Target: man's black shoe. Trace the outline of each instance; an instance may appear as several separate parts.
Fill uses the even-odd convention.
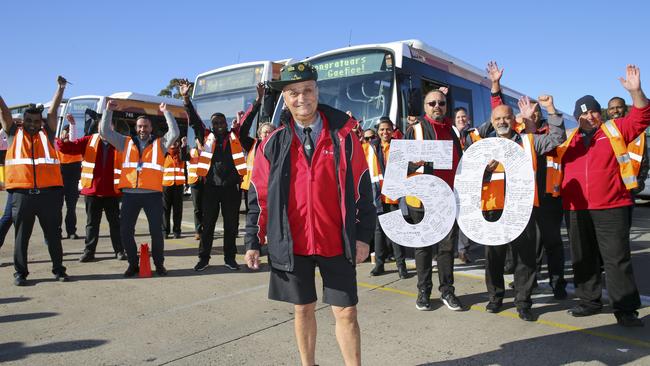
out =
[[[117,252],[115,255],[116,259],[119,260],[126,260],[127,258],[126,254],[122,251],[123,252]]]
[[[55,274],[55,280],[59,281],[60,282],[68,282],[70,278],[69,277],[65,271],[60,271],[56,273]]]
[[[432,309],[430,299],[430,292],[429,292],[423,290],[419,291],[418,296],[416,302],[416,309],[422,311],[431,311]]]
[[[204,270],[208,267],[209,263],[209,259],[205,259],[201,258],[198,263],[194,266],[194,271],[199,271],[199,272]]]
[[[26,286],[27,284],[26,276],[25,276],[21,274],[15,274],[14,283],[15,286]]]
[[[77,240],[81,238],[75,233],[73,234],[69,234],[67,235],[67,239],[70,239]]]
[[[489,302],[486,306],[486,311],[489,313],[496,313],[500,312],[502,305],[502,301],[489,301]]]
[[[556,286],[553,290],[554,298],[558,300],[563,300],[567,298],[568,296],[567,292],[564,286]]]
[[[566,311],[570,314],[575,317],[582,317],[594,315],[600,313],[603,309],[599,307],[587,307],[583,305],[578,305]]]
[[[381,275],[385,273],[384,265],[382,264],[378,264],[371,270],[370,275],[373,276],[377,276]]]
[[[619,325],[626,327],[643,327],[644,325],[643,321],[638,318],[638,312],[634,311],[628,312],[624,312],[615,312],[615,316]]]
[[[240,268],[239,264],[233,259],[229,260],[225,260],[225,267],[231,270],[239,270]]]
[[[525,321],[535,321],[535,317],[532,312],[530,308],[519,308],[517,310],[519,318]]]
[[[124,277],[132,277],[137,274],[139,273],[139,266],[137,265],[129,264],[128,268],[127,269],[124,273]]]
[[[455,311],[459,311],[463,310],[463,307],[459,299],[457,298],[453,292],[446,292],[448,293],[442,295],[441,298],[442,302],[451,310]]]
[[[179,232],[175,232],[173,235],[174,239],[182,238],[181,237],[181,233]]]
[[[84,252],[80,258],[79,257],[79,262],[85,263],[88,262],[95,260],[95,256],[94,253]]]
[[[164,265],[156,265],[155,268],[155,272],[160,276],[166,276],[168,273]]]
[[[398,270],[399,278],[401,279],[405,279],[409,278],[409,276],[408,272],[406,268],[406,266],[398,266]]]

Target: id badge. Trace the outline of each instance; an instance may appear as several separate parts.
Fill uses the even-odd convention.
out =
[[[142,170],[143,163],[142,162],[138,162],[136,169],[137,172],[141,172]]]

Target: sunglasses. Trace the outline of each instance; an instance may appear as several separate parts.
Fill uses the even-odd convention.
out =
[[[446,106],[446,101],[433,101],[425,103],[431,107],[435,107],[437,105],[442,107]]]
[[[370,141],[374,139],[376,137],[374,136],[365,136],[363,137],[365,141]]]

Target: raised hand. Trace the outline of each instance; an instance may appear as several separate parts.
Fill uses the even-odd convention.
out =
[[[67,81],[63,76],[59,75],[58,77],[57,75],[57,82],[60,88],[64,88],[68,82]]]
[[[164,102],[160,104],[159,107],[160,112],[162,112],[163,113],[167,111],[167,107],[166,102],[165,104]]]
[[[446,87],[442,86],[443,87],[439,87],[438,90],[442,92],[445,96],[448,94],[448,90],[450,90]]]
[[[525,119],[532,119],[532,117],[536,108],[537,104],[538,103],[532,103],[527,95],[523,97],[518,100],[518,105],[519,107],[521,116]]]
[[[626,70],[626,78],[619,78],[621,85],[629,92],[639,91],[641,89],[640,80],[640,69],[635,65],[627,65]]]
[[[550,95],[541,95],[538,97],[538,101],[540,105],[540,106],[546,109],[548,113],[552,114],[556,114],[556,109],[555,109],[553,97]]]
[[[71,114],[67,114],[66,116],[66,120],[68,121],[70,125],[74,126],[76,122],[74,116]]]
[[[259,82],[256,87],[257,95],[257,101],[261,101],[263,99],[265,92],[265,87],[264,83],[260,82]]]
[[[108,102],[105,109],[113,111],[117,109],[118,105],[116,101],[112,100],[108,101]]]
[[[181,79],[179,82],[179,91],[182,97],[183,96],[184,97],[189,96],[189,91],[192,85],[193,84],[186,79]]]
[[[501,69],[500,70],[496,61],[489,61],[486,69],[488,76],[492,82],[499,82],[502,76],[504,68]]]

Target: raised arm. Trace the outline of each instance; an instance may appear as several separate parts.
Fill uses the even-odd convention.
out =
[[[257,96],[255,101],[253,105],[249,107],[244,116],[243,121],[240,126],[239,133],[239,138],[241,143],[245,150],[250,151],[254,144],[254,139],[250,137],[250,129],[255,118],[259,111],[265,92],[265,88],[263,83],[258,83],[257,88]]]
[[[10,109],[7,106],[5,102],[1,96],[0,97],[0,123],[4,131],[9,131],[10,129],[13,125],[14,124]]]
[[[537,154],[544,154],[554,149],[566,140],[566,134],[562,116],[558,114],[551,95],[542,95],[538,97],[538,101],[541,107],[547,109],[548,116],[549,134],[534,134],[534,140],[535,150]],[[536,103],[531,103],[528,101],[529,105],[525,107],[521,112],[526,114],[525,117],[531,120],[534,112]]]
[[[109,101],[106,106],[106,109],[102,116],[102,118],[99,127],[99,133],[102,138],[103,139],[113,145],[115,149],[122,152],[125,146],[126,137],[114,131],[111,125],[112,118],[112,114],[117,105],[114,101]]]
[[[183,99],[185,108],[189,118],[189,123],[195,133],[195,137],[199,140],[201,145],[203,144],[205,135],[205,127],[203,122],[194,108],[189,96],[189,92],[192,85],[187,79],[183,79],[179,81],[179,91]]]
[[[56,131],[57,125],[58,110],[62,100],[67,81],[65,78],[59,75],[57,78],[57,83],[58,85],[50,106],[47,117],[47,124],[51,132],[52,131]]]
[[[627,65],[626,72],[626,78],[618,78],[624,88],[629,92],[633,102],[633,106],[639,109],[645,108],[648,104],[648,100],[643,91],[641,87],[640,78],[640,69],[635,65]]]
[[[165,153],[180,136],[180,131],[176,121],[174,117],[167,107],[165,103],[161,103],[159,107],[160,111],[164,114],[165,118],[168,128],[168,130],[165,134],[161,139],[162,145]]]
[[[487,66],[486,70],[488,77],[491,81],[491,104],[492,108],[497,106],[503,104],[501,96],[501,91],[500,80],[503,74],[503,68],[499,69],[496,61],[490,61]]]

